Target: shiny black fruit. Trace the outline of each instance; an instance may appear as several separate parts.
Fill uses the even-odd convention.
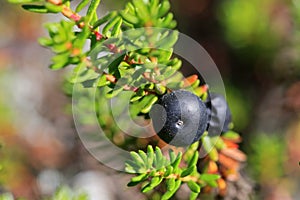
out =
[[[210,93],[210,99],[206,104],[208,108],[209,118],[210,118],[208,127],[208,131],[210,135],[218,135],[222,132],[227,132],[229,129],[229,124],[231,123],[232,119],[231,112],[229,107],[225,99],[222,95],[214,93]]]
[[[153,105],[150,114],[152,121],[154,129],[159,137],[167,143],[176,146],[187,146],[194,142],[198,141],[206,129],[208,122],[208,116],[207,109],[205,105],[199,97],[188,91],[182,90],[179,90],[166,94],[160,98],[157,104]]]

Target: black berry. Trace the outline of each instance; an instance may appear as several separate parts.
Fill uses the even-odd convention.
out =
[[[229,129],[229,124],[231,123],[232,119],[231,112],[227,103],[225,99],[222,95],[214,93],[212,93],[211,92],[209,101],[206,104],[208,108],[209,118],[210,118],[209,122],[208,129],[209,134],[214,135],[218,135],[222,132],[227,132]]]
[[[176,146],[187,146],[194,142],[198,141],[206,129],[208,122],[208,116],[207,109],[205,105],[199,97],[188,91],[182,90],[178,90],[170,93],[166,94],[159,99],[158,103],[153,106],[150,112],[150,117],[151,117],[154,129],[159,137],[167,143]]]

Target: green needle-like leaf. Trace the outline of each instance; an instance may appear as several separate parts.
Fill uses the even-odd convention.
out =
[[[193,156],[192,156],[188,162],[188,167],[195,166],[196,166],[196,163],[197,165],[199,155],[198,151],[195,151]]]
[[[164,164],[164,159],[165,159],[159,147],[156,147],[155,154],[155,159],[154,164],[156,169],[158,170],[162,168]]]
[[[76,8],[75,11],[77,13],[81,11],[85,6],[87,6],[90,1],[91,0],[84,0],[80,1],[80,2]]]
[[[181,173],[181,177],[185,177],[188,176],[197,170],[197,169],[196,165],[192,166],[189,167]]]
[[[174,187],[171,189],[166,191],[162,197],[161,196],[161,200],[167,200],[171,198],[179,188],[181,184],[181,180],[176,180],[175,183]]]
[[[182,154],[183,153],[179,152],[175,160],[173,160],[175,161],[170,164],[172,165],[174,169],[178,168],[179,165],[181,161],[182,155]]]
[[[96,21],[93,25],[93,27],[94,29],[100,26],[113,18],[117,15],[117,12],[115,11],[111,11],[113,12],[110,12],[101,18]]]
[[[130,151],[130,154],[134,162],[135,161],[138,165],[142,166],[146,165],[145,164],[143,160],[138,153],[132,151],[131,153]]]
[[[220,178],[220,175],[216,174],[202,174],[200,177],[201,180],[205,182],[210,186],[213,187],[217,187],[218,185],[216,181],[217,180]]]
[[[144,181],[148,178],[148,174],[141,174],[141,175],[131,178],[131,181],[126,185],[130,187],[135,186],[140,183]]]
[[[45,5],[29,5],[25,4],[27,5],[22,5],[22,8],[28,11],[38,13],[47,13],[49,12],[47,8],[46,9]]]
[[[151,168],[148,166],[148,157],[146,153],[144,151],[140,150],[139,149],[138,153],[140,157],[141,157],[143,161],[147,166],[147,168]]]
[[[139,18],[134,15],[127,13],[129,12],[124,11],[120,11],[120,14],[124,20],[131,24],[138,24],[140,22]]]
[[[188,181],[187,184],[189,188],[190,188],[192,192],[196,193],[200,193],[200,189],[201,189],[199,185],[193,181],[191,180],[192,181]]]
[[[91,3],[87,11],[86,18],[86,22],[89,24],[90,23],[93,16],[97,9],[99,4],[100,4],[101,0],[91,0]]]
[[[160,5],[158,13],[158,17],[164,17],[162,16],[166,15],[170,8],[171,7],[169,1],[167,0],[163,0],[161,4]]]
[[[141,189],[142,192],[145,193],[151,190],[152,190],[162,182],[163,178],[164,177],[153,177],[150,182]]]
[[[200,193],[191,192],[189,198],[189,200],[196,200],[199,194]]]

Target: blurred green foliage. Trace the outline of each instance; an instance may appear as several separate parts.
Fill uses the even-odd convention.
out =
[[[54,195],[51,197],[41,198],[44,200],[88,200],[90,199],[87,194],[83,193],[79,193],[78,195],[78,192],[70,189],[70,188],[66,186],[61,186],[63,187],[58,188]],[[0,200],[13,200],[15,199],[11,193],[2,193],[4,194],[0,194]],[[27,200],[24,198],[17,198],[17,200]]]
[[[14,198],[12,194],[8,193],[5,193],[0,195],[0,200],[14,200]]]
[[[251,107],[252,109],[251,101],[245,91],[241,91],[233,85],[231,84],[226,84],[226,97],[228,101],[228,104],[231,110],[232,114],[232,120],[234,125],[234,129],[238,131],[241,131],[246,129],[250,122],[251,118]]]
[[[271,184],[281,178],[284,174],[284,164],[287,160],[286,147],[284,140],[282,140],[282,136],[275,134],[271,134],[261,133],[256,135],[251,141],[249,149],[249,169],[255,178],[260,184],[265,185]]]
[[[90,199],[87,194],[83,193],[78,193],[78,191],[72,190],[68,187],[64,186],[64,187],[59,188],[55,194],[48,200],[52,199],[50,200],[88,200]]]
[[[276,1],[272,0],[228,0],[229,1],[224,1],[221,7],[219,17],[220,20],[224,26],[225,34],[227,39],[232,46],[236,47],[257,46],[257,50],[263,51],[265,49],[271,49],[276,48],[280,41],[279,42],[280,37],[279,33],[272,29],[272,18],[271,14],[272,10],[272,6],[276,6]]]
[[[9,94],[9,92],[3,88],[3,89],[0,90],[0,126],[12,121],[13,116],[13,112],[11,108],[9,107],[9,103],[7,97],[8,97],[12,94]],[[0,68],[0,86],[5,85],[9,78],[10,74],[8,70],[1,70]]]

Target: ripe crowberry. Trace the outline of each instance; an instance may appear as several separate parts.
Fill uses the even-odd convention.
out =
[[[205,105],[199,97],[188,91],[182,90],[178,90],[164,95],[159,99],[158,103],[153,106],[150,112],[154,129],[159,137],[167,143],[176,146],[187,146],[194,142],[198,141],[206,129],[208,122],[208,116],[207,109]]]
[[[214,93],[210,93],[210,98],[208,102],[206,102],[206,105],[208,109],[209,118],[210,118],[209,122],[208,129],[209,134],[214,135],[218,135],[222,132],[227,132],[229,129],[229,125],[232,121],[231,112],[227,103],[225,99],[222,95]]]

